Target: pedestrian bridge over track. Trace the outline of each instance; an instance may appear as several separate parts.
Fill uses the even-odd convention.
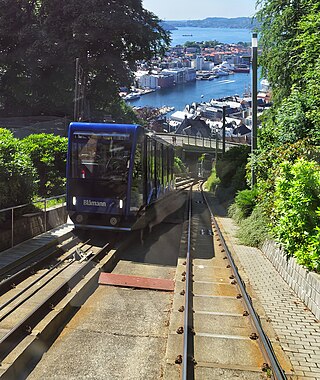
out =
[[[187,152],[202,153],[210,153],[214,155],[215,151],[222,152],[223,150],[223,140],[221,139],[197,137],[197,136],[182,135],[167,133],[157,133],[157,136],[178,147],[182,147],[183,151]],[[225,141],[225,151],[229,150],[232,147],[242,145],[249,145],[245,141],[241,142],[235,142]]]

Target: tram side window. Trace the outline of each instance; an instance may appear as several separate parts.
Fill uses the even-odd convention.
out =
[[[167,146],[163,146],[163,177],[164,185],[167,189],[168,185],[168,150]]]
[[[159,143],[157,143],[156,146],[156,157],[157,174],[156,172],[157,180],[157,191],[158,191],[160,186],[163,184],[162,167],[162,145]]]
[[[153,190],[155,187],[155,145],[154,141],[150,138],[148,136],[147,141],[147,195],[148,199],[152,198],[152,194]]]
[[[137,143],[134,158],[133,168],[132,181],[131,193],[130,208],[131,211],[138,211],[143,204],[144,199],[143,198],[144,193],[143,192],[143,185],[144,181],[143,174],[143,168],[144,146],[142,136]]]
[[[172,182],[174,179],[173,173],[174,161],[174,156],[173,149],[172,151],[170,148],[168,157],[169,165],[169,171],[168,169],[169,175],[169,182]]]

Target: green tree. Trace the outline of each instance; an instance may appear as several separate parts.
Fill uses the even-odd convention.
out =
[[[13,135],[9,130],[0,128],[0,209],[30,202],[36,190],[37,184],[37,179],[36,172],[28,155],[21,148],[21,142],[13,136]]]
[[[250,151],[250,147],[242,145],[244,146],[231,147],[216,163],[216,173],[221,182],[221,186],[226,188],[231,187],[235,195],[238,190],[242,190],[247,188],[245,176],[245,169],[248,159]]]
[[[277,104],[290,95],[292,86],[295,82],[295,78],[299,75],[300,68],[296,59],[295,49],[296,47],[296,39],[299,32],[298,26],[303,17],[309,13],[312,2],[309,0],[258,0],[257,3],[260,8],[256,16],[260,24],[260,33],[259,46],[262,52],[260,59],[263,76],[268,78],[273,92],[273,101]]]
[[[39,179],[38,195],[45,197],[62,194],[65,193],[66,169],[67,143],[67,138],[42,133],[44,134],[36,134],[30,135],[21,141],[21,147],[24,152],[29,155],[37,172]]]
[[[261,8],[256,17],[261,21],[260,46],[262,50],[260,61],[263,71],[263,75],[267,77],[271,84],[274,104],[273,109],[265,114],[263,125],[263,130],[260,135],[260,148],[269,149],[276,145],[291,143],[306,138],[310,138],[310,144],[317,145],[320,141],[320,98],[319,73],[320,61],[318,53],[320,46],[319,28],[320,24],[320,1],[300,0],[287,1],[273,0],[259,0]]]
[[[163,54],[169,45],[169,34],[160,26],[158,17],[143,8],[141,0],[112,0],[108,1],[94,0],[83,1],[77,0],[64,1],[56,0],[28,1],[30,0],[0,0],[1,9],[0,20],[0,87],[1,113],[5,115],[53,114],[60,115],[72,115],[75,65],[75,59],[79,58],[86,80],[85,91],[87,100],[92,111],[99,110],[108,113],[110,106],[118,97],[118,88],[131,82],[131,71],[135,66],[136,59],[150,59],[156,54]]]
[[[243,199],[237,198],[238,204],[234,204],[232,210],[239,212],[239,201],[254,207],[251,215],[241,225],[241,231],[248,236],[248,228],[258,232],[261,226],[268,225],[276,238],[283,246],[288,254],[296,257],[300,263],[313,270],[320,270],[319,248],[320,182],[319,172],[320,156],[319,144],[320,140],[320,61],[319,57],[320,41],[319,33],[320,21],[320,1],[302,0],[258,0],[259,10],[257,16],[261,26],[259,46],[262,52],[260,59],[264,76],[270,81],[274,106],[262,115],[262,126],[259,130],[257,153],[251,156],[251,162],[247,167],[247,178],[251,170],[251,164],[254,163],[257,179],[255,203],[250,205],[245,192]],[[266,231],[262,230],[250,240],[258,242],[264,240]],[[264,217],[259,220],[259,215]]]
[[[36,5],[29,1],[24,0],[20,1],[12,0],[0,0],[1,13],[0,14],[0,110],[6,110],[6,115],[23,114],[28,111],[28,105],[32,95],[31,86],[32,88],[32,79],[30,73],[37,60],[30,60],[30,48],[38,35],[38,28],[34,10]]]
[[[201,43],[192,41],[187,41],[184,43],[184,47],[189,48],[189,47],[192,48],[197,48],[198,50],[199,51],[200,51],[201,45]]]

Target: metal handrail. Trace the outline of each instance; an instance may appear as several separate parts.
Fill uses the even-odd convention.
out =
[[[48,198],[43,198],[38,200],[34,200],[33,202],[20,205],[9,207],[4,209],[0,209],[0,213],[3,212],[9,211],[13,209],[16,209],[32,205],[36,203],[38,203],[61,198],[66,197],[66,194],[61,194],[63,195],[60,195]]]
[[[66,197],[66,193],[62,195],[54,196],[55,197],[43,198],[38,200],[34,200],[33,202],[15,206],[10,207],[2,209],[0,209],[0,214],[4,212],[6,212],[10,211],[11,213],[11,249],[14,245],[14,211],[21,208],[37,204],[43,202],[44,206],[43,210],[44,214],[44,232],[48,231],[47,230],[47,205],[48,201],[55,199],[58,199]]]
[[[222,144],[222,139],[212,138],[207,138],[190,135],[184,134],[180,134],[164,133],[158,132],[157,135],[165,140],[167,136],[167,138],[172,139],[172,137],[176,137],[173,143],[175,145],[179,145],[178,143],[179,139],[182,140],[182,145],[189,145],[203,147],[209,147],[213,149],[216,149],[216,142],[221,142]],[[235,146],[248,145],[238,142],[230,141],[226,141],[226,145],[231,146]]]

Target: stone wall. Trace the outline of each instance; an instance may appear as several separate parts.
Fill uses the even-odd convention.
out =
[[[39,235],[45,232],[45,216],[44,212],[38,212],[36,213],[24,214],[16,220],[14,220],[14,237],[13,241],[15,245]],[[55,207],[46,211],[46,231],[50,230],[67,222],[67,215],[66,206],[61,206],[59,207]],[[11,247],[11,241],[12,237],[11,232],[11,226],[4,229],[2,229],[0,235],[0,252]]]
[[[272,241],[266,241],[263,246],[262,250],[283,278],[295,292],[298,296],[308,307],[315,315],[318,320],[320,320],[320,275],[316,273],[307,271],[307,270],[297,263],[293,257],[289,257],[281,250],[277,244]]]

